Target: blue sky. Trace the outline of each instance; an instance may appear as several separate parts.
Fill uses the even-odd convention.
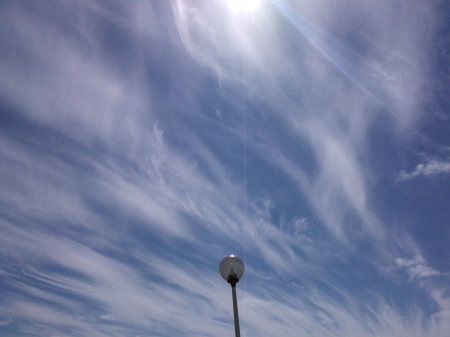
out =
[[[145,0],[8,1],[0,5],[0,336],[234,336],[230,286],[218,274],[219,261],[228,254],[238,254],[247,268],[237,287],[242,336],[359,337],[384,336],[450,336],[450,89],[450,5],[445,1],[330,1],[263,0],[252,10],[235,10],[229,0]]]

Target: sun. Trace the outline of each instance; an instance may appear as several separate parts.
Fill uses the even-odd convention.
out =
[[[261,0],[225,0],[225,2],[232,12],[236,14],[239,13],[247,13],[255,11],[259,6],[261,2]]]

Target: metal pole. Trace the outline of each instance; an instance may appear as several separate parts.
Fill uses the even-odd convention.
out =
[[[232,291],[233,303],[234,315],[235,331],[235,335],[236,337],[240,337],[240,329],[239,324],[238,309],[237,305],[236,288],[236,283],[232,284],[231,283]]]

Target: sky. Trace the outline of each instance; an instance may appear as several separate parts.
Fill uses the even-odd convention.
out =
[[[236,253],[245,263],[245,273],[236,287],[242,336],[355,337],[449,337],[450,325],[450,2],[443,0],[314,0],[250,0],[237,2],[229,0],[64,0],[30,1],[3,0],[0,9],[0,335],[8,337],[53,336],[82,336],[99,337],[234,336],[231,289],[217,271],[224,256]]]

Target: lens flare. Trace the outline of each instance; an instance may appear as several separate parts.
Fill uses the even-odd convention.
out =
[[[246,13],[254,11],[258,8],[261,2],[261,0],[225,0],[226,3],[232,12],[237,13]]]

